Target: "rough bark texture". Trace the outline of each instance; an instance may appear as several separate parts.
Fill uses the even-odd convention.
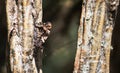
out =
[[[82,11],[80,22],[80,24],[78,32],[78,42],[76,56],[75,60],[75,64],[73,73],[109,73],[109,63],[110,53],[110,49],[112,49],[111,42],[112,31],[114,26],[114,23],[117,7],[119,4],[119,0],[83,0]]]
[[[34,54],[34,50],[36,47],[34,45],[35,40],[34,39],[35,35],[33,34],[36,32],[43,33],[40,31],[35,31],[35,24],[37,24],[41,22],[42,22],[42,0],[7,0],[6,5],[7,16],[8,26],[8,44],[9,42],[8,57],[9,62],[8,65],[8,73],[12,72],[13,73],[42,73],[41,66],[40,68],[36,67],[36,63],[35,62],[36,60],[33,54]],[[40,55],[39,57],[40,61],[42,59]],[[39,53],[41,53],[40,51]],[[40,27],[40,24],[39,25]],[[38,65],[38,62],[37,63]]]

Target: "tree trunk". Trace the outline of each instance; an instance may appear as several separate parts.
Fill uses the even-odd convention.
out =
[[[7,52],[8,50],[8,59],[7,63],[9,61],[7,70],[8,68],[8,73],[42,73],[41,67],[39,68],[37,67],[36,60],[34,54],[34,50],[36,47],[34,45],[35,39],[34,41],[35,36],[34,33],[36,32],[43,33],[39,31],[35,31],[35,24],[41,23],[42,21],[42,0],[7,0],[6,5],[7,3],[6,8],[7,17],[8,27],[8,44],[9,44],[8,48]],[[43,59],[41,58],[43,57],[39,56],[39,61]],[[39,54],[41,52],[40,50]]]
[[[78,32],[78,40],[76,56],[75,60],[74,69],[73,73],[109,73],[109,67],[110,49],[112,49],[111,42],[112,32],[114,25],[115,18],[117,7],[119,4],[119,0],[83,0],[82,11],[80,22],[80,24]]]

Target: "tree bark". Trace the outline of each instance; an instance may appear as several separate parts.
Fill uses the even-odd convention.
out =
[[[112,48],[111,43],[112,31],[114,26],[115,16],[116,18],[117,7],[119,4],[119,0],[83,0],[82,11],[80,22],[80,24],[78,32],[78,40],[76,56],[75,60],[74,69],[73,73],[109,73],[109,65],[110,51]]]
[[[42,72],[41,68],[37,68],[35,58],[33,54],[34,54],[34,47],[35,49],[34,42],[34,35],[35,37],[34,33],[36,32],[35,29],[35,24],[43,22],[42,21],[42,0],[7,0],[6,5],[7,3],[6,8],[7,17],[8,27],[8,44],[9,44],[8,48],[7,52],[8,50],[8,60],[9,62],[7,68],[8,66],[8,73],[42,73]],[[42,57],[39,57],[40,60],[42,60]],[[37,32],[41,33],[40,31]]]

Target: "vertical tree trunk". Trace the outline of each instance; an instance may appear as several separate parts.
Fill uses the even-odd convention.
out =
[[[110,49],[112,49],[111,42],[112,31],[114,26],[114,22],[116,13],[117,7],[119,4],[119,0],[83,0],[82,11],[80,22],[80,24],[78,32],[78,40],[76,56],[75,61],[75,65],[73,73],[109,73],[109,67]]]
[[[7,13],[8,29],[8,39],[9,47],[8,52],[9,50],[8,55],[8,61],[9,59],[8,68],[9,70],[8,71],[12,73],[42,73],[42,70],[40,69],[38,70],[37,66],[36,68],[35,57],[33,56],[34,50],[34,42],[35,22],[36,24],[42,22],[42,0],[7,0],[6,5],[7,3],[6,8]],[[41,33],[40,30],[39,33]],[[42,59],[41,56],[40,59]]]

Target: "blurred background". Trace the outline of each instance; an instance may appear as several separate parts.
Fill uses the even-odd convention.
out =
[[[53,26],[51,33],[48,39],[44,45],[45,46],[43,62],[43,72],[46,73],[71,73],[73,72],[74,64],[75,55],[76,51],[77,41],[77,34],[79,23],[80,16],[81,4],[82,3],[81,0],[43,0],[43,22],[47,22],[48,21],[52,22]]]
[[[77,34],[79,23],[79,22],[81,11],[80,12],[81,8],[82,0],[43,0],[43,22],[48,22],[46,21],[52,22],[53,27],[51,31],[51,33],[49,37],[44,45],[45,50],[44,48],[43,67],[43,72],[46,73],[72,73],[74,65],[74,61],[75,57],[77,42]],[[6,73],[5,62],[5,55],[7,36],[6,16],[5,5],[5,0],[0,0],[0,73]]]

